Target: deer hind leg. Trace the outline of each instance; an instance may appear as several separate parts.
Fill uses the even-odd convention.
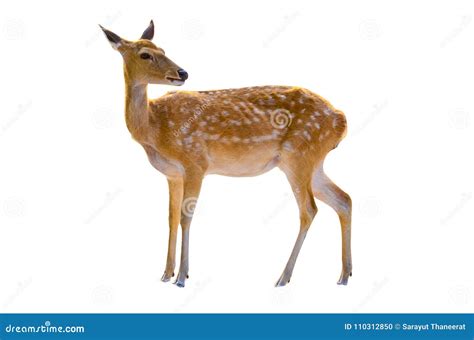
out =
[[[312,182],[313,192],[316,198],[327,204],[335,210],[339,217],[341,226],[342,242],[342,271],[339,279],[338,284],[347,285],[349,276],[352,276],[351,240],[351,225],[352,203],[350,196],[342,190],[327,177],[323,170],[323,164],[315,171]]]
[[[283,286],[290,282],[290,279],[299,253],[310,226],[317,212],[317,208],[313,196],[311,185],[311,172],[307,170],[307,173],[301,172],[301,169],[291,168],[280,166],[280,167],[285,173],[289,181],[298,204],[300,215],[300,229],[295,243],[289,259],[283,272],[276,284],[276,287]],[[296,161],[291,164],[298,164]]]
[[[185,281],[188,277],[189,265],[189,231],[195,207],[196,206],[203,178],[203,175],[199,172],[190,172],[188,171],[184,177],[183,190],[183,198],[181,206],[181,221],[180,219],[182,233],[181,258],[179,272],[175,284],[180,287],[185,287]]]
[[[183,198],[183,182],[181,178],[168,178],[169,192],[169,238],[167,258],[166,268],[164,273],[161,279],[164,282],[168,282],[174,275],[176,251],[177,232],[180,221],[181,211],[181,205]]]

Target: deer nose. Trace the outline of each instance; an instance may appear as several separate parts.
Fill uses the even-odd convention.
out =
[[[188,73],[183,69],[179,69],[178,71],[178,75],[179,75],[181,80],[185,80],[188,79]]]

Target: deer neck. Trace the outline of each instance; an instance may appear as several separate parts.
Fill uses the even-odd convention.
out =
[[[134,137],[137,138],[146,131],[149,125],[148,103],[147,90],[147,84],[134,81],[129,75],[125,67],[124,75],[125,73],[126,95],[126,100],[125,115],[127,128]]]

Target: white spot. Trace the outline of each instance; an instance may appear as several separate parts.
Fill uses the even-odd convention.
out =
[[[168,121],[168,125],[171,127],[175,126],[175,123],[171,121]]]
[[[332,114],[332,112],[329,108],[325,108],[323,111],[323,113],[327,116],[331,114]]]
[[[301,96],[298,100],[298,103],[303,104],[304,102],[303,96],[302,98]]]
[[[282,94],[278,94],[277,96],[279,96],[277,97],[283,100],[287,99],[286,98],[286,96]]]
[[[308,123],[307,121],[306,126],[311,127],[312,125],[309,121]]]
[[[240,142],[241,139],[238,137],[234,136],[231,138],[232,142]]]
[[[301,124],[303,122],[302,119],[298,119],[297,122],[299,124]]]
[[[239,101],[238,106],[239,104],[243,112],[244,111],[249,111],[249,109],[247,105],[249,104],[245,102],[240,102]]]
[[[230,115],[229,112],[225,111],[223,111],[222,114],[225,118],[226,117]]]
[[[292,142],[286,141],[282,144],[283,149],[287,150],[285,151],[290,151],[290,152],[294,151],[293,146],[291,143]]]
[[[314,125],[315,128],[320,129],[320,127],[319,123],[315,122]]]
[[[239,126],[242,125],[242,122],[238,120],[230,120],[228,121],[229,123],[230,124]]]
[[[191,136],[189,136],[183,139],[183,140],[186,145],[190,145],[193,141],[193,137]]]
[[[247,118],[244,119],[244,124],[245,124],[249,125],[253,123]]]
[[[336,118],[335,118],[332,123],[333,128],[336,128],[337,127],[337,123],[338,123]]]
[[[242,142],[247,144],[250,143],[250,138],[246,138],[242,140]]]
[[[304,136],[308,141],[311,140],[311,136],[308,131],[304,130],[303,133]]]
[[[254,106],[253,111],[254,113],[260,115],[264,115],[265,113],[261,110],[255,107]]]
[[[260,123],[260,119],[257,117],[253,117],[253,121],[258,123],[259,121]]]
[[[272,140],[277,138],[277,136],[276,134],[273,134],[269,135],[255,136],[251,137],[251,140],[254,142],[262,142]]]

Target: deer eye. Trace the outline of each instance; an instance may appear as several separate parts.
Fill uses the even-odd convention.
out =
[[[140,53],[140,58],[143,59],[151,59],[152,57],[150,54],[146,53],[142,53],[141,55]]]

